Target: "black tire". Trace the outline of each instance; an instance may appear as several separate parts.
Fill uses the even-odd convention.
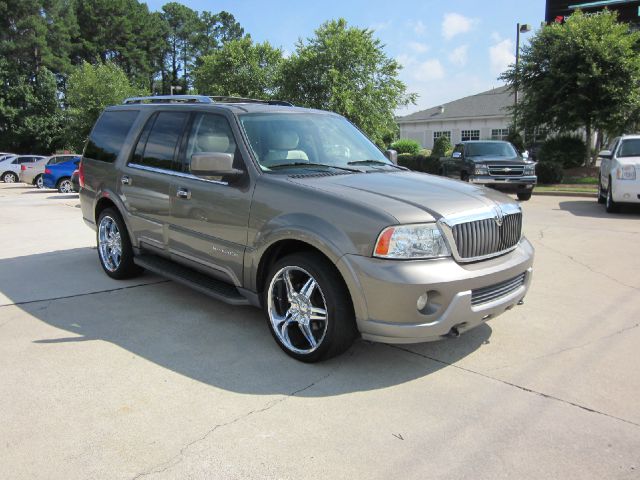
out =
[[[352,302],[347,288],[337,269],[323,256],[314,252],[304,252],[289,255],[278,260],[271,268],[265,282],[263,296],[263,305],[269,328],[273,337],[282,350],[290,356],[300,361],[310,363],[328,359],[338,355],[349,349],[358,334]],[[273,295],[272,308],[290,311],[295,307],[285,298],[287,294],[284,290],[284,280],[278,280],[281,273],[287,268],[300,269],[302,278],[306,274],[318,283],[313,293],[325,303],[326,318],[321,328],[316,324],[308,328],[316,327],[316,335],[320,338],[315,349],[308,353],[301,353],[291,350],[276,333],[270,313],[269,294]],[[299,322],[290,324],[286,335],[293,345],[297,336],[298,344],[306,342],[306,346],[312,347],[301,332],[302,328]],[[291,283],[297,295],[303,294],[300,284],[295,284],[295,277]],[[324,328],[324,335],[320,333]]]
[[[142,273],[143,269],[134,263],[134,254],[129,235],[126,227],[119,212],[112,208],[107,208],[100,213],[97,224],[96,240],[99,260],[102,267],[106,274],[112,278],[117,279],[126,279],[136,277]],[[101,227],[105,218],[112,219],[116,226],[120,235],[121,251],[120,260],[116,268],[112,268],[114,265],[108,266],[108,260],[103,259],[103,252],[100,241]]]
[[[17,183],[19,179],[17,175],[15,173],[11,172],[4,172],[2,176],[2,181],[6,183]]]
[[[527,192],[518,192],[517,195],[518,200],[523,201],[527,201],[531,199],[532,193],[531,191]]]
[[[39,174],[34,180],[33,185],[37,187],[36,188],[40,189],[44,189],[43,178],[42,174]]]
[[[612,180],[613,179],[609,178],[609,187],[607,190],[607,194],[605,204],[606,212],[611,213],[617,213],[620,211],[620,207],[613,199],[612,195],[613,187]]]
[[[597,200],[598,204],[605,204],[606,200],[606,196],[604,194],[603,196],[602,183],[600,178],[598,185],[598,194]]]
[[[73,188],[70,177],[63,177],[58,180],[56,187],[59,193],[67,193],[65,194],[73,193]]]

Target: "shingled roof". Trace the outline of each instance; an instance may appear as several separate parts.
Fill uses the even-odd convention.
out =
[[[514,99],[513,93],[509,92],[507,86],[502,86],[494,89],[447,103],[441,106],[437,106],[402,117],[397,117],[397,124],[410,123],[420,121],[437,121],[450,120],[459,118],[480,117],[503,116],[509,115],[506,108],[513,105]],[[444,111],[441,113],[442,107],[444,107]]]

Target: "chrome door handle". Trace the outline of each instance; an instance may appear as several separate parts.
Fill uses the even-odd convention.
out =
[[[178,198],[185,199],[190,199],[191,197],[191,192],[187,189],[183,188],[179,188],[177,191],[176,195]]]
[[[121,177],[121,183],[124,185],[129,185],[131,184],[131,180],[129,176],[124,175],[124,176]]]

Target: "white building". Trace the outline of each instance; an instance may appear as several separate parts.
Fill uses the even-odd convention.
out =
[[[504,86],[408,115],[397,119],[400,129],[400,138],[408,138],[416,140],[425,148],[432,149],[435,139],[441,136],[448,136],[453,145],[461,141],[486,139],[505,140],[509,133],[509,126],[512,122],[512,117],[506,108],[514,104],[514,95]]]

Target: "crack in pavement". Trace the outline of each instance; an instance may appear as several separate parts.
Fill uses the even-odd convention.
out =
[[[518,365],[520,366],[539,360],[563,353],[565,352],[583,348],[592,344],[627,332],[636,328],[640,327],[640,323],[636,323],[636,324],[619,330],[607,335],[602,336],[582,344],[562,349],[532,358],[522,362],[517,363],[494,368],[493,368],[488,371],[496,371],[511,367]]]
[[[640,291],[640,288],[632,285],[627,284],[623,282],[618,279],[598,270],[596,270],[588,264],[581,261],[572,256],[557,249],[546,244],[538,239],[537,243],[546,248],[554,252],[567,258],[577,264],[585,268],[593,273],[600,275],[619,285],[629,288],[633,290]]]
[[[186,451],[196,444],[203,441],[213,434],[219,429],[234,424],[254,415],[266,412],[274,407],[299,394],[310,389],[335,374],[346,362],[351,360],[355,353],[355,349],[351,348],[351,353],[344,355],[342,361],[334,368],[326,374],[309,384],[290,393],[286,394],[280,398],[269,402],[263,407],[258,409],[252,410],[244,414],[238,416],[227,422],[215,425],[207,431],[199,438],[188,443],[180,449],[179,453],[170,459],[148,470],[135,475],[131,480],[137,480],[147,476],[160,474],[179,464],[183,461]]]
[[[450,366],[459,370],[486,378],[518,389],[547,399],[552,400],[584,410],[588,412],[600,415],[632,425],[640,428],[640,424],[620,417],[587,407],[583,405],[548,394],[519,385],[490,375],[454,364],[417,352],[408,349],[397,345],[387,344],[388,347],[395,349],[421,357],[444,365]]]
[[[118,291],[136,288],[161,284],[170,282],[171,280],[166,279],[154,282],[141,284],[131,285],[109,289],[64,296],[31,300],[0,305],[0,308],[5,307],[26,305],[35,303],[46,302],[74,298]]]

